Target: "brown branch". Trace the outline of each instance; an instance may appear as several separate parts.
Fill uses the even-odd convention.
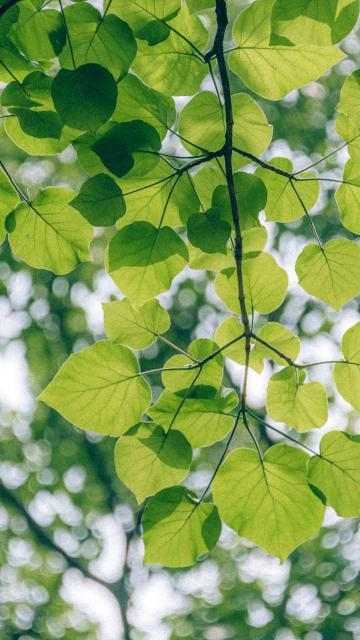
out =
[[[243,249],[243,245],[235,186],[233,174],[232,158],[233,148],[233,133],[234,123],[229,79],[226,64],[224,52],[224,41],[225,33],[228,22],[226,0],[216,0],[217,30],[213,48],[208,54],[209,60],[214,53],[217,60],[223,93],[226,125],[224,150],[225,170],[228,188],[235,234],[235,249],[234,253],[235,257],[238,283],[238,296],[242,321],[244,326],[246,362],[242,394],[242,407],[246,407],[246,400],[250,353],[251,345],[251,328],[245,300],[245,291],[242,271]]]

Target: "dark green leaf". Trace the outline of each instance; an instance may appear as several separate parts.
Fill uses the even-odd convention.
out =
[[[84,131],[97,129],[103,124],[108,121],[115,109],[117,97],[117,86],[113,77],[106,69],[97,64],[87,64],[79,67],[74,71],[62,69],[53,80],[52,87],[52,96],[56,110],[64,123],[71,127]]]
[[[110,226],[115,224],[116,220],[125,214],[125,202],[120,188],[111,177],[104,174],[98,174],[98,175],[86,181],[82,186],[78,195],[72,200],[71,205],[80,212],[85,219],[95,226]]]

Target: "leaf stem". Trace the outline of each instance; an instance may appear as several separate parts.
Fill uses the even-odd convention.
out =
[[[268,428],[298,445],[302,447],[314,455],[318,457],[322,457],[321,455],[305,444],[297,440],[291,436],[283,432],[272,425],[271,425],[247,408],[246,411],[251,417],[267,428]]]
[[[30,206],[30,203],[25,195],[18,186],[14,179],[9,172],[6,167],[4,163],[0,160],[0,166],[9,180],[11,184],[14,188],[18,195],[21,200],[24,201]]]
[[[251,336],[258,342],[270,349],[280,357],[284,359],[290,366],[297,366],[294,361],[282,352],[272,345],[258,336],[253,332],[251,332]]]
[[[273,172],[284,177],[288,178],[289,180],[296,179],[293,174],[285,171],[277,167],[263,161],[252,153],[248,152],[237,147],[233,147],[233,151],[234,151],[242,156],[247,158],[257,164],[263,168]]]
[[[348,141],[344,142],[342,145],[326,155],[317,161],[316,161],[302,169],[298,171],[293,174],[295,176],[301,173],[305,172],[321,163],[329,158],[348,145],[355,141],[360,135],[360,133],[358,134]]]
[[[242,414],[242,410],[240,409],[237,415],[235,420],[234,425],[231,431],[222,454],[218,462],[209,482],[202,494],[196,506],[198,507],[203,501],[211,486],[225,458],[235,434],[240,418]]]
[[[314,234],[314,236],[319,245],[320,248],[323,252],[323,246],[320,238],[314,223],[302,198],[295,186],[293,182],[293,179],[290,179],[290,184],[297,198],[300,203],[311,226]]]
[[[62,0],[59,0],[59,4],[63,21],[69,47],[72,62],[73,66],[73,69],[76,70],[76,65],[75,60],[74,53],[71,40],[66,18],[63,7]]]
[[[179,353],[187,357],[195,363],[199,364],[199,360],[198,360],[192,356],[187,352],[163,336],[159,334],[153,334],[155,335],[166,344]]]

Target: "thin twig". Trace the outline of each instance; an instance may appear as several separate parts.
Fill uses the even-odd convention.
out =
[[[310,224],[312,228],[314,235],[314,236],[318,243],[321,250],[323,251],[323,246],[320,238],[314,223],[301,196],[295,186],[292,179],[290,179],[290,184],[297,198],[301,205]]]
[[[62,0],[59,0],[59,3],[62,17],[69,47],[71,57],[74,70],[76,70],[76,66],[74,54],[71,40],[66,18],[63,7]]]

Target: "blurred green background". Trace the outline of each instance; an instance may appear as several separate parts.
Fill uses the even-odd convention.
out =
[[[283,564],[225,529],[217,549],[192,569],[175,571],[142,565],[142,544],[139,539],[138,508],[131,493],[117,480],[113,464],[114,440],[79,431],[34,399],[69,354],[103,337],[102,303],[121,295],[102,267],[108,232],[98,231],[92,247],[94,262],[81,265],[67,277],[55,277],[50,272],[32,270],[12,257],[6,241],[0,251],[0,639],[131,640],[262,640],[360,640],[360,523],[342,520],[329,510],[319,537],[302,546]],[[287,155],[300,168],[342,145],[335,133],[335,109],[344,77],[359,65],[360,42],[355,31],[343,44],[349,57],[321,80],[289,95],[283,102],[260,102],[274,128],[274,141],[266,156]],[[172,317],[171,340],[184,348],[193,337],[210,336],[226,311],[214,294],[211,274],[189,270],[177,278],[169,294],[161,296]],[[303,338],[303,356],[336,355],[343,330],[359,319],[358,302],[351,303],[339,319],[322,304],[309,302],[297,287],[294,276],[286,303],[270,317],[283,322]],[[55,158],[28,158],[1,133],[1,158],[22,187],[33,196],[45,184],[78,187],[84,176],[71,146]],[[270,237],[269,246],[292,274],[295,258],[310,232],[306,219],[286,226],[267,225]],[[322,187],[321,200],[313,214],[323,241],[339,233],[339,218],[331,190]],[[334,427],[360,434],[360,421],[339,398],[330,396],[330,421],[322,431],[308,437],[314,447],[323,432]],[[188,485],[198,490],[205,486],[222,447],[221,443],[196,454]],[[269,364],[262,376],[251,375],[250,401],[261,410],[266,380],[272,372]],[[171,353],[163,343],[142,353],[143,368],[160,367]],[[324,176],[339,177],[347,154],[345,148],[317,167]],[[258,434],[265,446],[274,441],[276,433],[259,427]],[[228,368],[228,382],[237,385],[241,367]],[[331,372],[324,370],[321,379],[332,394]],[[241,90],[240,81],[232,76],[233,90]],[[180,148],[174,138],[168,138],[169,148]]]

